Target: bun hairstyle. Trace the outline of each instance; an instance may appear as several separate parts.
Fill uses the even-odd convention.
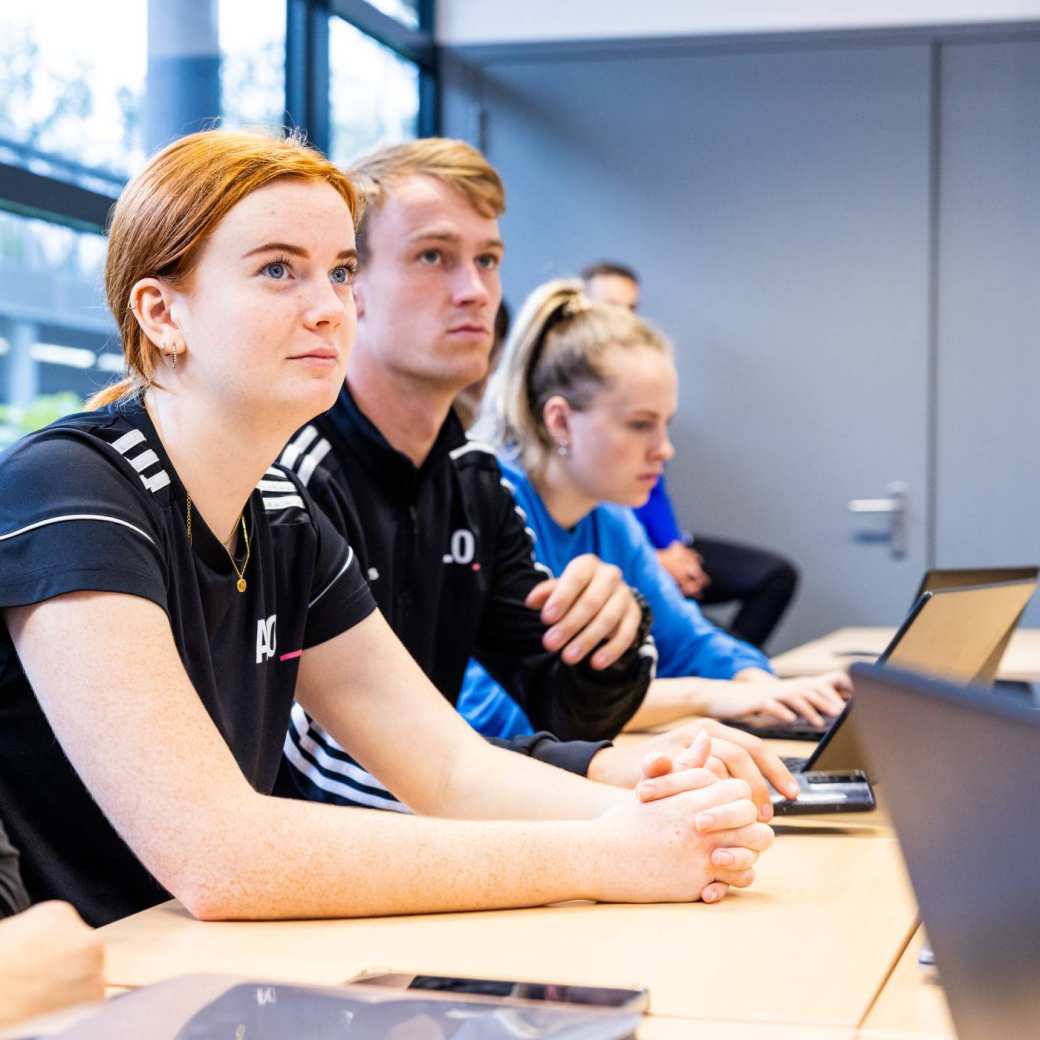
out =
[[[293,177],[326,182],[342,196],[356,225],[363,211],[361,196],[349,178],[295,132],[283,138],[261,133],[209,130],[181,137],[158,153],[125,187],[113,209],[109,225],[105,281],[107,301],[119,327],[128,376],[97,393],[87,405],[92,409],[132,396],[152,384],[160,359],[158,349],[147,339],[130,307],[130,291],[141,278],[157,277],[173,285],[183,284],[191,275],[203,245],[224,216],[243,198],[280,177]]]
[[[513,324],[498,367],[490,379],[472,435],[517,459],[528,473],[539,474],[554,446],[543,421],[544,404],[555,395],[563,396],[573,410],[584,411],[607,382],[604,360],[608,351],[649,347],[671,357],[671,345],[662,334],[625,308],[591,303],[583,294],[581,281],[558,279],[539,286],[527,297]]]

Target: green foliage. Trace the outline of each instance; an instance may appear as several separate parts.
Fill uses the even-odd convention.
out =
[[[66,415],[83,410],[84,401],[76,395],[70,392],[37,396],[26,409],[16,409],[9,405],[0,405],[0,448],[10,443],[25,434],[41,428]]]

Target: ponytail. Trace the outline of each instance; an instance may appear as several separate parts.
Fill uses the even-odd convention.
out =
[[[512,327],[497,369],[491,377],[471,434],[517,460],[529,474],[541,473],[554,446],[543,421],[544,404],[553,396],[562,395],[574,410],[585,410],[605,383],[603,359],[608,349],[650,346],[670,355],[670,344],[660,333],[626,309],[591,303],[584,295],[579,280],[556,279],[537,288],[527,297]]]

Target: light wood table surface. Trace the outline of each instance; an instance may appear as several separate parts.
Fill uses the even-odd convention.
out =
[[[850,627],[841,629],[772,658],[772,665],[777,674],[784,677],[815,674],[838,669],[846,669],[856,661],[872,660],[884,650],[896,630],[889,627]],[[1019,629],[1013,635],[999,670],[999,678],[1007,681],[1040,682],[1040,629]]]
[[[373,968],[609,985],[643,984],[650,988],[652,1013],[666,1017],[849,1027],[860,1024],[914,928],[916,910],[895,840],[810,829],[781,836],[761,862],[756,886],[714,906],[573,904],[528,910],[331,921],[201,923],[173,901],[107,926],[102,932],[108,948],[108,979],[112,985],[138,986],[188,971],[225,972],[281,980],[333,985]]]
[[[657,1016],[644,1019],[638,1030],[638,1040],[855,1040],[856,1030],[846,1027],[825,1027],[769,1023],[758,1023],[666,1018]]]
[[[924,942],[924,929],[918,929],[864,1021],[859,1037],[869,1040],[955,1040],[955,1034],[944,992],[934,968],[922,968],[916,960]]]

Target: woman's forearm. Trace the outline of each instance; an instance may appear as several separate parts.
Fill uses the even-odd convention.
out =
[[[481,741],[455,760],[439,804],[432,813],[455,818],[529,820],[573,820],[590,819],[617,805],[621,799],[631,800],[633,794],[602,783],[597,783],[557,767]]]
[[[713,692],[717,697],[718,691],[713,689],[721,684],[722,680],[713,680],[694,677],[657,678],[652,682],[640,708],[625,727],[625,731],[646,731],[690,715],[709,715]]]
[[[256,796],[250,799],[247,809],[221,819],[219,841],[211,843],[207,857],[185,870],[174,891],[194,916],[206,920],[368,916],[532,906],[567,899],[595,897],[596,825],[581,821],[539,822],[444,820]]]

